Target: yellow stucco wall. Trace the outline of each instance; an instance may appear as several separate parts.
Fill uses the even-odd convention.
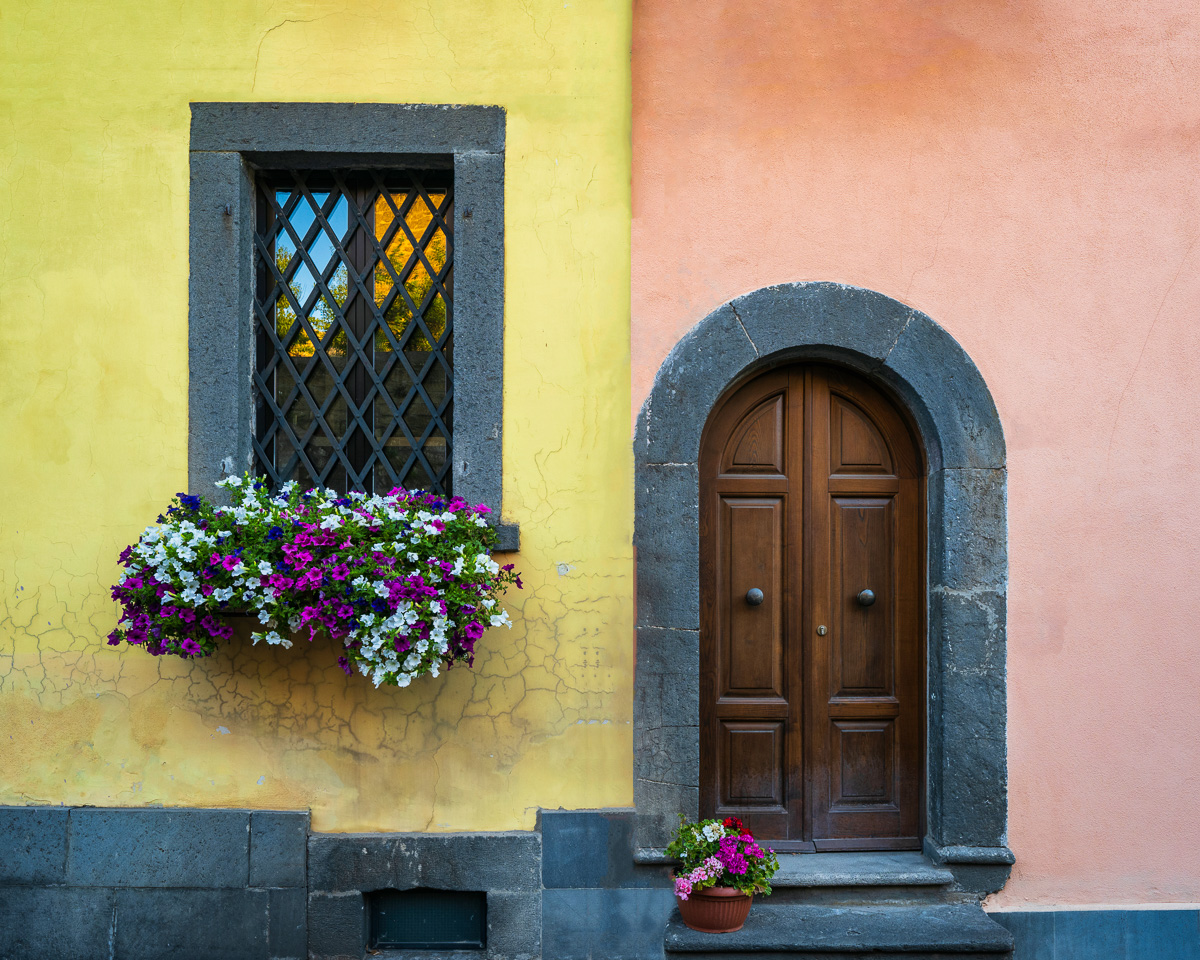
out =
[[[480,0],[149,3],[9,0],[0,12],[0,628],[0,803],[311,808],[317,831],[530,829],[538,806],[593,807],[631,804],[632,466],[629,438],[629,5],[623,0]],[[219,657],[192,663],[114,651],[103,643],[117,612],[106,590],[117,574],[116,555],[187,481],[188,103],[203,100],[307,100],[500,104],[507,109],[505,515],[522,526],[524,591],[508,596],[516,627],[486,635],[476,667],[389,690],[341,674],[331,642],[261,650],[238,638]]]

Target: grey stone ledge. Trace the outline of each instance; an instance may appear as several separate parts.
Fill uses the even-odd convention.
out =
[[[849,907],[772,904],[768,900],[754,904],[743,929],[716,937],[686,928],[675,911],[668,924],[664,945],[667,953],[702,953],[717,957],[725,954],[775,952],[789,955],[820,951],[874,954],[887,952],[1006,953],[1014,946],[1011,934],[989,918],[978,905],[862,906]]]
[[[801,854],[779,854],[780,870],[771,881],[773,887],[884,886],[926,886],[949,885],[955,878],[950,871],[934,865],[919,852],[857,852]]]
[[[935,863],[946,864],[1014,865],[1015,857],[1009,848],[1003,846],[993,847],[959,845],[939,846],[934,843],[927,837],[925,843],[925,852]]]

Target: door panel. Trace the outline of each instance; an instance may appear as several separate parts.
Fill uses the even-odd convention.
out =
[[[786,394],[777,393],[760,402],[746,417],[738,427],[726,448],[721,471],[724,475],[747,474],[769,474],[780,475],[785,472],[784,460],[785,446],[784,430]]]
[[[880,806],[895,810],[894,770],[895,748],[895,726],[892,720],[874,721],[834,721],[832,725],[833,738],[834,778],[832,795],[834,808],[847,807]]]
[[[893,636],[890,606],[892,503],[891,499],[833,497],[832,502],[832,595],[841,599],[831,609],[829,626],[834,652],[831,694],[837,696],[892,695],[894,691],[892,664]],[[877,596],[874,603],[865,607],[856,600],[860,590],[872,588]]]
[[[728,585],[728,593],[722,598],[723,638],[719,689],[721,697],[783,697],[783,500],[779,499],[723,498],[720,507],[722,581]],[[765,599],[757,606],[746,603],[745,597],[751,589],[761,589]]]
[[[724,757],[725,780],[722,785],[721,806],[727,808],[769,807],[776,812],[783,812],[784,798],[784,724],[780,722],[734,722],[722,721],[722,750]]]
[[[773,370],[739,387],[711,416],[701,444],[701,580],[700,803],[702,816],[737,816],[778,850],[919,848],[924,784],[924,465],[914,432],[894,405],[875,388],[850,372],[823,365],[797,365]],[[750,603],[752,587],[762,591],[761,603]]]
[[[892,466],[887,444],[865,411],[844,397],[832,396],[830,408],[830,474],[892,474]]]

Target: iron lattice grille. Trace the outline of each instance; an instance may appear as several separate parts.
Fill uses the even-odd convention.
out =
[[[254,446],[257,470],[277,487],[288,480],[345,491],[385,492],[395,486],[451,493],[453,192],[449,173],[425,173],[281,171],[258,177],[255,243],[256,391],[257,419]]]

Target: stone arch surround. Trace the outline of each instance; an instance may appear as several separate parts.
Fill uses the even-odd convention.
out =
[[[634,714],[634,773],[638,860],[659,860],[681,811],[694,817],[698,811],[699,715],[698,461],[701,433],[711,410],[730,388],[776,363],[808,359],[834,361],[858,371],[888,389],[913,415],[925,446],[928,474],[928,635],[926,855],[951,867],[964,887],[983,893],[1002,887],[1014,858],[1007,848],[1006,678],[1007,521],[1005,443],[996,406],[978,370],[960,345],[930,317],[878,292],[840,284],[813,282],[764,287],[720,306],[689,331],[664,361],[638,417],[635,441],[636,479],[637,635]]]

